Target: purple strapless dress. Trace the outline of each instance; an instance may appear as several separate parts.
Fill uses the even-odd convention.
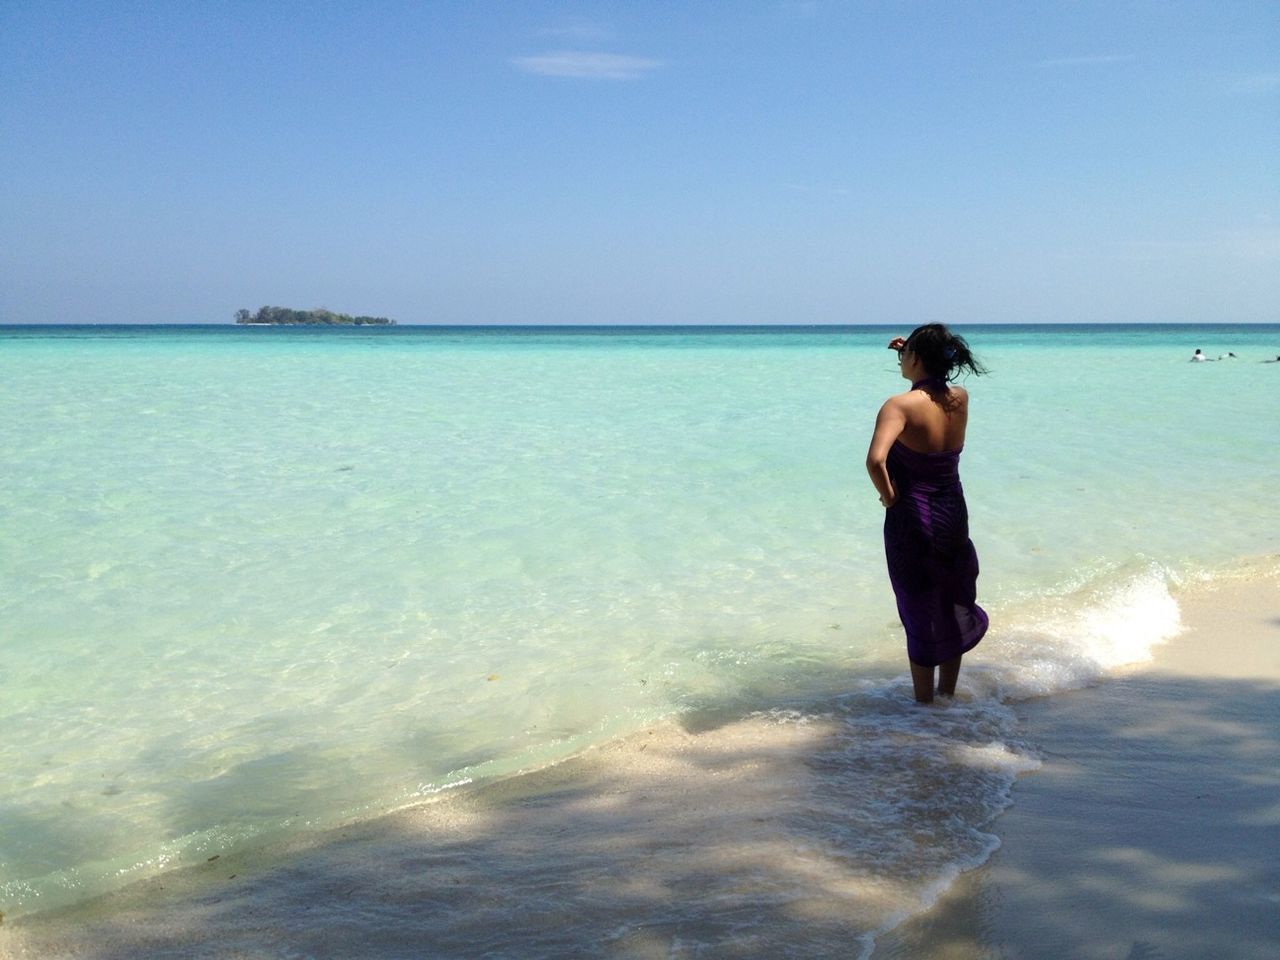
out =
[[[979,571],[977,555],[969,536],[967,508],[958,472],[960,450],[921,454],[896,441],[888,453],[887,468],[898,498],[885,513],[884,538],[889,575],[896,597],[899,614],[906,632],[909,660],[923,666],[934,667],[974,648],[986,633],[989,623],[987,614],[976,603],[976,581]]]

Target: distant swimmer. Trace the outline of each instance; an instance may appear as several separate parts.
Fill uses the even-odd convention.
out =
[[[1261,362],[1265,363],[1280,363],[1280,354],[1273,360],[1267,360]]]
[[[1196,349],[1191,359],[1191,362],[1208,362],[1210,358],[1204,355],[1201,349]]]
[[[1218,360],[1233,359],[1238,359],[1236,355],[1232,352],[1227,353],[1219,355]]]

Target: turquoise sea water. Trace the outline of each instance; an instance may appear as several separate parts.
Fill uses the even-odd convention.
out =
[[[387,810],[448,788],[540,766],[678,712],[775,710],[788,704],[832,697],[856,724],[878,724],[876,711],[841,696],[905,697],[905,659],[880,545],[881,511],[862,464],[878,404],[903,387],[883,328],[468,328],[0,327],[0,909],[10,916],[83,898],[157,870],[272,837]],[[1010,725],[1009,700],[1084,684],[1148,652],[1177,629],[1176,584],[1279,551],[1280,402],[1280,325],[1180,327],[978,327],[962,330],[991,373],[969,381],[973,413],[962,468],[993,632],[970,659],[962,687],[974,716],[969,738],[1002,775],[975,781],[977,820],[956,819],[952,866],[980,860],[991,844],[977,831],[1004,802],[1012,775],[1035,760]],[[886,829],[919,830],[907,802],[886,818]],[[1238,358],[1190,365],[1194,348]],[[878,730],[901,729],[897,711]]]

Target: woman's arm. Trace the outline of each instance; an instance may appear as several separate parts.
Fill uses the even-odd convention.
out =
[[[872,483],[879,494],[881,504],[886,508],[891,507],[896,500],[896,494],[888,473],[886,463],[889,450],[905,428],[907,420],[900,398],[894,397],[886,401],[879,411],[867,455],[866,467]]]

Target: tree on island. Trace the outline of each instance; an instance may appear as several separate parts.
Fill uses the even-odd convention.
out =
[[[299,310],[275,306],[262,306],[255,315],[243,308],[236,311],[234,316],[236,324],[301,325],[395,325],[396,321],[384,317],[356,316],[334,312],[324,308],[318,308],[311,310]]]

